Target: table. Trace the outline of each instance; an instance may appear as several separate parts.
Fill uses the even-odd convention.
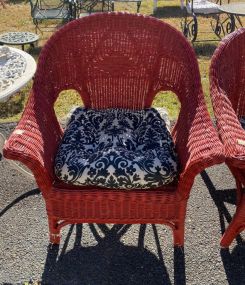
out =
[[[241,16],[245,16],[245,2],[236,2],[228,4],[220,5],[219,9],[223,12],[229,14],[231,14]]]
[[[232,1],[230,4],[226,4],[220,5],[219,10],[224,13],[228,14],[231,20],[232,25],[234,25],[233,30],[235,29],[235,18],[236,18],[241,26],[241,27],[243,26],[241,21],[239,17],[240,16],[245,16],[245,2],[236,2],[232,3]]]
[[[24,45],[29,44],[33,47],[34,43],[38,41],[39,37],[37,34],[29,32],[8,32],[0,35],[0,44],[13,45],[20,45],[22,46],[22,50],[24,50]]]
[[[0,101],[4,102],[12,95],[16,93],[20,89],[27,84],[28,81],[31,80],[36,70],[36,63],[33,57],[27,53],[19,49],[9,47],[9,53],[6,60],[0,59]],[[0,49],[1,51],[1,46]]]
[[[31,80],[36,70],[36,63],[33,57],[27,53],[19,49],[9,47],[9,51],[7,54],[7,59],[0,59],[0,102],[5,102],[10,96],[14,94],[26,84],[30,80]],[[32,174],[24,169],[18,164],[11,160],[8,160],[12,166],[14,168],[21,172],[25,175],[33,178]],[[4,144],[6,138],[4,134],[0,132],[0,159],[2,155],[2,151]],[[4,47],[0,47],[0,50]]]

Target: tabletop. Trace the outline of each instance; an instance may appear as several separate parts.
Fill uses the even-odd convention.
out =
[[[232,3],[232,2],[229,4],[224,4],[219,6],[219,10],[228,14],[233,14],[239,16],[244,16],[245,14],[245,2],[236,2]]]
[[[36,64],[35,60],[32,56],[25,52],[19,49],[8,47],[8,51],[5,56],[1,56],[1,52],[2,48],[0,48],[0,101],[4,102],[12,95],[14,94],[23,87],[31,80],[35,73],[36,69]]]
[[[39,37],[38,35],[30,32],[7,32],[0,35],[0,42],[4,44],[18,45],[25,44],[33,43],[37,41],[38,41]]]

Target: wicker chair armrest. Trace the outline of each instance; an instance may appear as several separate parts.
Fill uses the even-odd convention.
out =
[[[55,116],[54,112],[49,111],[44,114],[42,106],[36,108],[31,97],[27,105],[21,119],[16,128],[5,143],[3,151],[3,155],[8,159],[20,161],[30,169],[34,175],[38,185],[45,196],[47,192],[54,180],[53,162],[58,145],[59,144],[63,133]]]
[[[204,104],[198,107],[196,111],[193,115],[189,115],[189,120],[186,111],[182,110],[173,132],[173,137],[176,146],[181,168],[180,171],[180,181],[179,186],[183,196],[188,196],[192,185],[194,181],[195,176],[210,166],[221,163],[225,161],[224,150],[223,146],[219,139],[215,129],[205,106]]]
[[[225,149],[226,160],[232,162],[233,166],[241,167],[241,168],[245,167],[245,131],[242,127],[235,112],[229,99],[226,95],[225,92],[216,86],[212,86],[211,89],[212,95],[212,99],[216,121],[217,126],[218,130],[221,140],[224,145]]]

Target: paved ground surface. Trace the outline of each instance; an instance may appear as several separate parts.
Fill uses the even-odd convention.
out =
[[[119,284],[126,285],[136,284],[158,285],[163,284],[212,285],[245,285],[245,248],[244,235],[235,240],[229,250],[220,250],[219,243],[222,231],[227,224],[234,212],[235,206],[234,180],[224,165],[211,168],[197,177],[189,199],[186,223],[185,246],[183,251],[172,247],[172,233],[167,227],[159,225],[116,225],[109,225],[85,224],[72,227],[68,226],[62,231],[62,241],[60,247],[48,248],[48,229],[44,201],[39,193],[35,182],[13,169],[5,159],[0,164],[0,284],[21,284],[25,281],[31,280],[54,285],[64,284],[99,285]]]

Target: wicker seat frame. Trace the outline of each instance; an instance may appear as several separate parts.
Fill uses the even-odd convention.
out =
[[[245,64],[244,60],[245,56],[245,28],[241,28],[224,39],[217,48],[212,58],[210,73],[210,86],[211,96],[219,134],[225,149],[226,163],[230,169],[236,181],[237,189],[237,207],[236,212],[231,222],[225,232],[221,240],[221,247],[228,247],[236,236],[245,228],[245,195],[244,191],[245,181],[245,131],[242,127],[239,119],[245,116]]]
[[[213,126],[205,104],[200,78],[197,60],[193,49],[181,33],[169,25],[152,17],[123,13],[100,13],[72,21],[55,33],[49,40],[41,52],[32,90],[21,119],[16,129],[5,144],[4,156],[10,159],[19,160],[30,168],[45,200],[49,224],[50,242],[58,244],[60,240],[60,229],[67,224],[86,223],[97,223],[142,224],[151,223],[166,224],[173,229],[174,245],[182,246],[184,242],[184,226],[187,202],[195,176],[207,167],[224,161],[223,147]],[[54,104],[60,92],[65,89],[74,89],[79,92],[85,106],[100,109],[113,107],[131,109],[141,109],[150,107],[155,96],[160,90],[171,90],[177,95],[181,104],[180,114],[172,132],[180,164],[180,177],[174,184],[154,189],[145,190],[133,189],[129,191],[91,187],[75,187],[57,182],[54,173],[54,159],[64,131],[58,122],[54,110]]]

